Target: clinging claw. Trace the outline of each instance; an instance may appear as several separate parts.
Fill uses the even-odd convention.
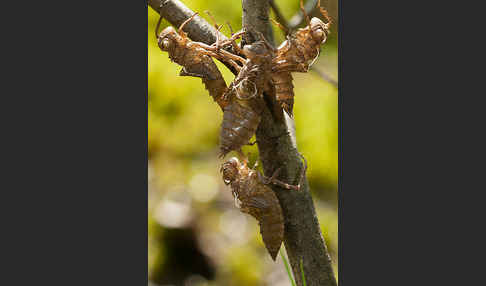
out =
[[[318,0],[316,7],[318,7],[320,12],[327,21],[326,26],[327,27],[329,27],[332,23],[332,21],[328,14],[328,13],[325,9],[320,6],[320,0]]]
[[[307,13],[304,6],[303,0],[300,0],[300,7],[302,11],[304,18],[306,19],[307,25],[310,25],[310,18]]]
[[[219,25],[217,24],[215,19],[210,12],[211,11],[206,10],[205,11],[211,19],[217,31],[216,36],[216,42],[212,45],[215,45],[216,49],[216,51],[219,51],[221,46],[220,44],[221,42],[220,38],[220,34],[219,32],[223,26],[224,25]]]
[[[192,20],[193,20],[196,15],[198,15],[198,12],[195,12],[192,16],[187,19],[180,25],[178,29],[178,33],[182,36],[184,32],[183,29],[187,23],[188,23]]]
[[[266,176],[259,173],[258,172],[258,176],[259,178],[261,183],[266,184],[273,184],[281,187],[286,189],[298,191],[300,190],[300,184],[296,186],[297,185],[291,185],[277,179],[276,178],[280,172],[282,168],[280,166],[273,174],[270,178],[266,177]]]

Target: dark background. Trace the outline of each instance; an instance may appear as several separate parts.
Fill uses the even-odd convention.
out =
[[[3,216],[2,249],[4,285],[26,285],[43,282],[55,285],[145,285],[147,281],[147,40],[147,9],[141,2],[84,2],[63,3],[14,3],[20,6],[2,9],[13,18],[5,21],[4,62],[3,122],[3,143],[2,210]],[[482,255],[481,234],[473,231],[483,229],[482,200],[472,196],[483,192],[484,184],[473,179],[482,177],[482,166],[477,167],[471,162],[483,162],[483,142],[473,135],[483,133],[482,106],[471,100],[482,97],[481,78],[482,73],[472,72],[466,64],[479,66],[481,57],[468,58],[479,46],[470,41],[478,37],[472,29],[481,18],[476,9],[467,8],[467,18],[465,6],[433,5],[402,3],[341,1],[340,10],[339,120],[340,124],[339,187],[339,285],[437,285],[468,285],[481,273]]]

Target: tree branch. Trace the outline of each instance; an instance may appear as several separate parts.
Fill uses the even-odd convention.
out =
[[[255,0],[247,1],[243,0],[242,25],[243,29],[250,32],[257,31],[262,32],[268,42],[273,43],[274,41],[272,28],[269,21],[269,5],[268,0]],[[246,43],[252,43],[257,39],[255,34],[251,39],[248,37],[244,38]]]
[[[306,284],[310,286],[337,286],[330,259],[321,231],[306,177],[300,191],[288,191],[276,186],[272,186],[281,204],[285,220],[285,235],[284,242],[297,285],[303,285],[299,262],[303,259],[303,267],[306,279]],[[276,103],[273,98],[267,99],[270,105],[264,109],[261,122],[256,132],[256,136],[260,157],[265,175],[270,176],[277,168],[283,167],[278,179],[290,183],[297,184],[303,165],[295,143],[287,132],[289,129],[285,121],[275,120],[270,111]],[[269,6],[268,0],[242,0],[243,14],[243,28],[262,32],[269,41],[273,43],[273,34],[268,20]]]
[[[164,18],[177,28],[187,19],[195,13],[178,0],[149,0],[148,2],[150,6]],[[219,32],[210,24],[200,17],[197,16],[185,26],[184,30],[193,41],[203,42],[210,45],[216,41],[216,36]],[[221,39],[227,39],[224,35],[220,33]]]

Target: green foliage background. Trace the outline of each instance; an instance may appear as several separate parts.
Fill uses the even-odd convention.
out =
[[[154,284],[195,285],[290,285],[280,255],[274,263],[267,253],[261,240],[257,223],[253,218],[241,213],[235,208],[229,188],[222,183],[219,170],[222,161],[217,158],[220,125],[223,114],[204,88],[199,78],[178,77],[181,67],[169,61],[168,54],[158,49],[154,31],[158,18],[157,13],[148,7],[148,102],[149,178],[149,278]],[[308,177],[322,230],[337,274],[337,243],[338,127],[338,90],[313,72],[293,74],[296,98],[294,109],[298,148],[309,162]],[[192,234],[197,248],[207,260],[214,273],[210,279],[201,274],[191,273],[191,259],[187,260],[187,271],[178,267],[181,273],[177,274],[170,270],[175,259],[170,248],[170,234],[176,229],[185,229]],[[217,0],[213,1],[185,0],[185,4],[194,11],[198,11],[207,21],[211,19],[203,12],[209,9],[219,23],[229,21],[235,30],[241,29],[241,3],[237,1]],[[321,49],[321,54],[315,65],[333,78],[337,78],[337,33],[334,29],[330,39]],[[277,1],[287,20],[298,11],[298,1]],[[223,65],[216,61],[228,85],[234,77]],[[257,157],[257,146],[245,147],[244,152],[251,152],[253,162]],[[281,31],[275,28],[274,32],[276,43],[281,43],[284,39]],[[163,19],[161,30],[170,24]],[[224,27],[222,32],[229,35],[228,28]],[[322,0],[322,7],[328,8]]]

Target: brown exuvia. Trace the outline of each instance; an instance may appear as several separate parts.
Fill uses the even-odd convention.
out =
[[[230,185],[234,197],[241,212],[249,214],[258,220],[263,241],[267,249],[273,260],[275,260],[281,245],[284,238],[284,218],[280,204],[275,194],[267,184],[273,183],[289,189],[297,190],[301,187],[287,184],[275,179],[276,174],[270,178],[266,178],[257,171],[248,167],[246,161],[240,162],[235,156],[222,164],[221,171],[223,174],[223,179],[226,185]]]
[[[238,58],[243,65],[235,79],[230,85],[223,98],[229,102],[224,111],[222,126],[220,133],[220,156],[223,157],[229,152],[235,150],[241,152],[241,147],[249,143],[249,141],[254,134],[260,122],[264,104],[263,95],[263,91],[269,89],[271,65],[273,54],[273,50],[260,33],[261,40],[245,46],[241,50],[234,41],[234,37],[229,40],[237,51],[246,57],[246,59]]]
[[[241,151],[242,146],[247,144],[255,132],[261,119],[264,102],[262,96],[263,90],[267,88],[270,82],[270,75],[273,49],[260,34],[262,39],[241,49],[234,41],[245,32],[237,33],[229,39],[222,41],[218,38],[215,44],[210,46],[203,43],[191,41],[183,31],[183,27],[197,15],[196,13],[182,23],[177,32],[173,27],[167,27],[157,37],[159,46],[163,51],[167,51],[171,60],[183,66],[180,75],[201,77],[204,84],[213,98],[220,106],[224,113],[220,137],[220,157],[223,157],[232,150]],[[231,64],[238,73],[228,89],[220,72],[211,57],[215,57]],[[232,44],[237,53],[244,55],[246,59],[220,48],[227,44]],[[156,29],[156,34],[160,23],[160,19]],[[215,24],[216,29],[220,28]]]
[[[326,41],[329,30],[330,22],[326,11],[320,7],[320,1],[316,4],[325,18],[328,19],[328,23],[324,23],[323,21],[315,17],[310,20],[306,13],[301,0],[301,8],[307,21],[307,26],[298,30],[287,38],[278,48],[275,56],[272,61],[272,80],[275,86],[276,92],[276,99],[284,110],[291,116],[293,116],[294,93],[293,89],[291,72],[307,72],[310,67],[319,55],[320,49],[320,45]]]
[[[169,26],[158,35],[157,33],[162,17],[159,20],[156,30],[156,36],[158,40],[158,45],[161,50],[168,52],[170,59],[183,67],[180,73],[181,76],[189,76],[200,77],[205,85],[210,94],[223,110],[227,103],[221,98],[227,89],[227,87],[222,75],[211,57],[220,58],[219,55],[211,51],[211,47],[203,43],[191,41],[183,30],[183,27],[197,15],[196,13],[182,23],[177,32],[173,27]],[[228,60],[229,63],[237,67],[239,66],[232,60]]]

